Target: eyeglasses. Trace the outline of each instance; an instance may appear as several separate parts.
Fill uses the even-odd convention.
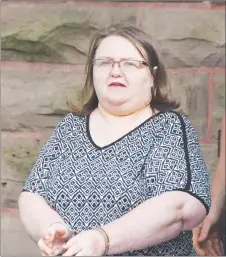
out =
[[[116,62],[121,70],[121,71],[126,72],[132,72],[142,68],[143,67],[148,65],[146,62],[137,60],[131,60],[129,59],[125,60],[115,61],[111,59],[106,59],[102,58],[104,59],[93,59],[93,64],[99,69],[100,69],[104,71],[110,71],[114,66]]]

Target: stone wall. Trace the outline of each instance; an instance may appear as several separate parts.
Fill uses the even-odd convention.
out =
[[[1,3],[2,51],[2,107],[1,111],[2,139],[2,190],[3,194],[2,205],[15,208],[17,198],[23,183],[36,159],[39,151],[58,122],[69,110],[66,104],[67,99],[75,103],[80,103],[80,94],[84,79],[84,66],[90,39],[96,30],[107,25],[122,22],[137,25],[151,35],[154,43],[164,59],[168,70],[173,97],[181,101],[183,111],[189,116],[197,130],[200,140],[202,150],[210,172],[215,170],[217,159],[217,131],[220,127],[220,121],[225,108],[225,7],[220,0],[201,3],[193,3],[192,1],[172,3],[165,1],[152,2],[142,1],[135,2],[121,1],[103,2],[91,1],[54,1],[5,1]]]

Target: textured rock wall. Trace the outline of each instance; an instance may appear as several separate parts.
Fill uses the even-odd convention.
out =
[[[211,174],[215,170],[217,159],[217,131],[220,127],[220,120],[225,109],[225,9],[221,2],[189,3],[170,3],[163,1],[158,3],[144,2],[139,1],[135,3],[119,2],[71,1],[47,1],[4,1],[1,6],[2,52],[2,107],[1,111],[2,139],[2,189],[8,197],[3,198],[3,205],[14,207],[23,183],[37,157],[39,150],[58,122],[69,109],[66,103],[67,99],[74,103],[80,103],[81,97],[80,93],[84,82],[84,67],[90,39],[97,29],[114,23],[123,22],[137,25],[150,34],[168,69],[172,93],[173,97],[181,101],[181,108],[193,122],[198,132],[203,153]]]

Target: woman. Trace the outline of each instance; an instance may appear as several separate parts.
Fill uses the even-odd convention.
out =
[[[199,255],[204,256],[219,256],[223,255],[221,244],[221,239],[223,244],[224,253],[226,253],[225,240],[225,234],[226,232],[225,223],[225,171],[225,115],[224,113],[221,124],[220,154],[216,171],[215,171],[211,187],[211,207],[209,213],[204,220],[200,225],[193,229],[193,244],[195,249]]]
[[[207,214],[210,204],[209,182],[208,175],[200,150],[197,135],[191,123],[187,118],[172,111],[179,105],[168,99],[166,93],[162,93],[166,84],[166,72],[155,51],[148,36],[140,30],[132,26],[116,25],[98,33],[93,39],[88,56],[85,89],[87,100],[79,114],[69,114],[62,120],[41,152],[38,160],[31,172],[19,200],[20,215],[26,230],[38,244],[44,255],[82,256],[109,255],[190,255],[192,250],[192,228],[199,224]]]

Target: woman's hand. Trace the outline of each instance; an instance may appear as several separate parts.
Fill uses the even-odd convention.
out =
[[[100,256],[104,255],[105,251],[105,239],[101,233],[97,231],[93,230],[88,230],[90,231],[84,231],[80,233],[72,238],[65,244],[64,249],[67,251],[61,256],[74,256],[72,255],[79,256]]]
[[[193,246],[197,253],[201,256],[222,256],[223,254],[222,250],[220,237],[217,229],[216,222],[216,218],[212,216],[210,212],[209,214],[204,220],[202,224],[192,230],[193,234]]]
[[[59,223],[53,223],[48,229],[46,234],[38,241],[38,245],[41,251],[43,256],[55,256],[63,252],[63,247],[66,241],[72,236],[72,232],[63,224]]]

